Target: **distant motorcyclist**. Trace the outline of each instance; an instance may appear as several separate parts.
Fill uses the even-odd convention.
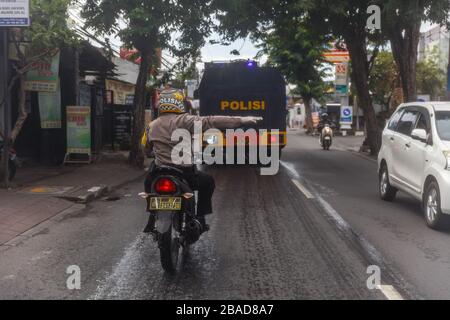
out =
[[[197,171],[194,163],[186,165],[174,164],[172,160],[172,150],[179,142],[171,140],[173,132],[178,129],[185,129],[194,135],[194,123],[201,122],[203,131],[214,128],[219,129],[229,129],[238,128],[244,126],[255,126],[260,119],[252,117],[210,116],[203,117],[187,114],[186,100],[183,94],[180,90],[166,86],[160,94],[158,105],[159,117],[148,125],[142,140],[142,143],[146,150],[146,154],[151,153],[147,150],[152,149],[155,159],[155,166],[171,166],[182,170],[185,178],[193,190],[198,190],[197,217],[199,221],[203,226],[205,231],[209,229],[206,223],[205,216],[212,213],[212,197],[215,187],[215,183],[212,176],[204,172]],[[150,221],[146,231],[151,232],[153,227]]]
[[[317,128],[319,133],[321,133],[323,129],[327,124],[331,126],[332,124],[332,122],[329,117],[328,113],[323,113],[320,118],[320,120]]]

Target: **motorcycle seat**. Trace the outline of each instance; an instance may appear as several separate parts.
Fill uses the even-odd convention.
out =
[[[183,176],[184,172],[180,169],[170,166],[162,165],[158,165],[160,166],[155,166],[154,171],[154,173],[162,174],[160,173],[168,174],[172,174],[179,175]]]

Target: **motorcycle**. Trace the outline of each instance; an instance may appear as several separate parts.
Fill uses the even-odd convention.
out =
[[[333,134],[334,136],[333,130],[329,124],[325,124],[324,128],[322,129],[320,143],[323,149],[325,150],[329,150],[332,144],[333,138]]]
[[[12,181],[16,174],[18,165],[18,159],[16,151],[12,148],[10,148],[9,151],[9,165],[8,163],[9,171],[9,181]],[[0,140],[0,163],[3,163],[3,160],[1,158],[3,155],[4,142]]]
[[[162,267],[165,271],[172,274],[176,272],[181,251],[185,253],[189,252],[189,247],[198,241],[203,231],[202,225],[196,218],[196,200],[194,192],[189,186],[188,182],[183,177],[183,171],[167,166],[159,166],[153,168],[150,172],[151,182],[146,185],[146,190],[145,197],[147,201],[147,210],[150,214],[150,219],[149,224],[146,229],[150,227],[153,233],[154,239],[158,244],[160,252],[160,259]]]

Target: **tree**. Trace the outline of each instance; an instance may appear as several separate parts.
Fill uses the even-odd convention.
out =
[[[129,159],[131,165],[142,166],[144,158],[140,145],[140,140],[144,131],[145,119],[146,91],[149,69],[160,64],[155,54],[158,49],[169,49],[173,54],[187,58],[196,54],[199,48],[203,46],[205,37],[210,33],[212,22],[212,10],[211,1],[195,0],[149,0],[145,1],[131,0],[87,0],[84,6],[83,15],[86,19],[88,26],[100,34],[113,35],[117,34],[127,47],[137,49],[141,57],[138,79],[136,84],[134,104],[135,110],[130,154]],[[177,40],[172,40],[173,33],[178,35]]]
[[[18,117],[8,137],[3,136],[2,130],[0,130],[0,137],[4,142],[4,147],[6,151],[14,144],[26,120],[28,115],[25,109],[26,100],[25,83],[27,72],[32,69],[35,64],[48,61],[58,50],[64,46],[74,46],[78,43],[78,39],[75,33],[68,28],[67,23],[67,8],[72,0],[32,0],[30,3],[30,18],[32,22],[30,27],[24,28],[12,28],[8,34],[9,42],[12,47],[11,50],[17,55],[17,60],[12,62],[13,76],[8,82],[8,96],[10,96],[14,88],[18,83]],[[1,173],[5,177],[5,171]],[[5,101],[0,101],[1,105]]]
[[[435,47],[428,57],[423,61],[417,63],[417,86],[418,92],[422,94],[427,94],[431,96],[431,100],[439,100],[440,97],[445,97],[446,93],[446,73],[440,66],[440,53],[437,47]]]
[[[360,105],[364,112],[365,124],[367,136],[367,144],[370,146],[371,154],[377,154],[381,146],[381,132],[375,112],[369,86],[369,77],[373,64],[376,59],[379,46],[383,40],[378,32],[370,31],[367,27],[367,19],[368,21],[367,9],[373,2],[369,0],[341,0],[335,1],[319,0],[314,2],[312,13],[315,17],[316,25],[324,24],[329,26],[331,33],[339,40],[343,40],[350,56],[351,62],[351,70],[352,88],[354,88]],[[375,44],[375,48],[369,57],[369,43]]]
[[[67,23],[68,16],[67,11],[68,7],[72,0],[32,0],[30,4],[30,18],[32,22],[31,26],[27,28],[15,28],[10,31],[9,38],[11,44],[17,56],[18,60],[12,63],[14,74],[8,85],[8,92],[11,93],[15,85],[19,82],[18,91],[19,101],[18,105],[19,115],[8,138],[4,140],[13,145],[20,132],[27,117],[27,113],[25,110],[25,80],[27,72],[38,62],[50,60],[58,50],[64,46],[75,46],[78,42],[77,34],[68,28]]]
[[[389,109],[399,77],[398,71],[391,51],[381,51],[375,60],[370,74],[369,85],[372,95],[374,102],[379,104]]]
[[[352,62],[351,79],[364,113],[368,143],[373,154],[377,154],[381,146],[381,133],[373,106],[368,84],[371,66],[376,56],[368,59],[368,48],[369,38],[378,40],[379,32],[372,32],[367,29],[367,9],[374,1],[366,0],[318,0],[314,1],[308,0],[296,0],[276,1],[268,0],[255,2],[250,0],[229,1],[219,1],[220,12],[218,19],[221,24],[222,32],[226,38],[232,40],[238,37],[243,37],[250,33],[254,39],[261,39],[278,25],[282,24],[295,26],[295,22],[298,17],[308,17],[315,32],[325,35],[330,33],[340,42],[345,42]]]
[[[264,40],[263,48],[265,53],[268,54],[268,63],[273,65],[281,71],[289,82],[296,85],[294,92],[300,94],[303,100],[305,105],[307,132],[310,133],[314,131],[312,118],[311,101],[313,98],[320,99],[324,94],[326,90],[326,86],[322,79],[326,76],[326,68],[323,67],[324,62],[323,53],[328,49],[329,38],[320,34],[316,34],[313,30],[299,21],[297,27],[293,26],[289,26],[279,27],[267,36]]]
[[[443,25],[448,23],[448,17],[450,9],[450,2],[447,0],[383,0],[376,2],[383,6],[383,11],[382,32],[387,36],[390,41],[394,57],[400,74],[405,101],[410,102],[417,100],[417,88],[416,75],[418,47],[420,36],[420,30],[422,23],[426,21]]]

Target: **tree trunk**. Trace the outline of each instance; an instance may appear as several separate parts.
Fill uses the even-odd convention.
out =
[[[412,21],[403,28],[397,24],[389,31],[389,38],[394,56],[400,75],[405,102],[413,102],[417,100],[416,68],[417,64],[418,47],[420,36],[420,31],[421,21]]]
[[[305,107],[305,112],[306,130],[307,128],[306,133],[311,134],[312,134],[314,130],[313,125],[312,115],[311,104],[311,99],[308,97],[303,97],[303,99]]]
[[[19,107],[18,105],[19,115],[13,129],[11,132],[10,137],[10,141],[13,145],[22,128],[26,120],[28,115],[25,109],[26,102],[25,81],[25,75],[21,73],[19,80]]]
[[[141,51],[141,63],[139,69],[139,73],[135,89],[134,106],[135,109],[134,114],[132,134],[129,158],[129,163],[134,166],[138,167],[142,167],[144,162],[144,154],[141,145],[141,139],[144,133],[145,127],[145,118],[146,96],[146,86],[148,79],[148,75],[150,63],[150,51]]]
[[[352,85],[356,88],[356,92],[358,97],[359,105],[363,110],[367,135],[367,140],[371,150],[371,155],[377,155],[381,147],[381,133],[378,124],[372,101],[370,94],[368,82],[369,76],[369,67],[367,59],[366,41],[365,38],[364,33],[359,34],[351,30],[344,37],[350,55],[352,66]]]

